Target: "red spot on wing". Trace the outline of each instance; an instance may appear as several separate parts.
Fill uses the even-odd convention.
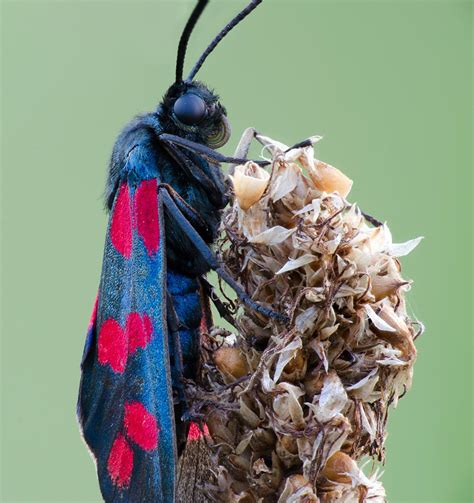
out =
[[[98,339],[98,362],[104,365],[108,363],[113,370],[120,373],[124,371],[127,359],[128,349],[128,343],[126,334],[118,322],[112,318],[109,318],[102,324]]]
[[[153,332],[153,326],[151,318],[145,313],[144,315],[143,313],[143,323],[146,337],[151,340],[151,336]]]
[[[130,402],[125,405],[124,426],[128,437],[145,450],[151,450],[157,447],[159,430],[156,419],[152,414],[148,412],[142,403],[138,402]]]
[[[159,227],[158,208],[157,185],[156,179],[150,179],[142,182],[138,187],[135,194],[136,214],[136,218],[138,234],[143,238],[144,243],[149,255],[156,253],[159,247]]]
[[[198,424],[194,422],[192,422],[189,429],[187,439],[189,441],[194,441],[198,440],[203,437],[203,435],[209,436],[209,431],[207,425],[203,425],[203,431]]]
[[[110,230],[110,238],[112,243],[118,252],[122,254],[126,258],[130,258],[132,249],[132,226],[129,187],[124,182],[120,187],[116,202],[114,206]]]
[[[133,459],[134,457],[132,449],[123,435],[119,434],[114,441],[108,458],[107,467],[108,473],[114,484],[122,488],[129,485],[133,468]]]
[[[128,317],[126,324],[126,332],[128,340],[128,350],[130,355],[135,352],[137,348],[145,348],[150,341],[153,330],[153,328],[151,320],[147,314],[142,315],[136,312],[131,312]]]

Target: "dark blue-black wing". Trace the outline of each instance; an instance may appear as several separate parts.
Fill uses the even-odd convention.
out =
[[[85,439],[97,462],[97,470],[102,494],[106,502],[156,502],[170,503],[174,501],[177,458],[166,310],[166,276],[164,222],[157,178],[141,179],[137,174],[150,172],[151,153],[145,148],[138,146],[130,151],[116,190],[107,233],[100,286],[95,313],[92,318],[87,337],[82,364],[82,375],[78,406],[78,415]]]

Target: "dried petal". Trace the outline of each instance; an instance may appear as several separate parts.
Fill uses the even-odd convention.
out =
[[[236,197],[242,210],[247,210],[261,198],[268,184],[270,178],[270,174],[253,162],[249,161],[244,165],[235,166],[234,174],[229,177],[232,181]]]

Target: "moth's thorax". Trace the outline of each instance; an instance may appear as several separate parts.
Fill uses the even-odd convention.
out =
[[[192,177],[186,174],[159,139],[161,133],[168,132],[162,123],[160,109],[156,112],[145,114],[134,119],[125,127],[118,137],[112,153],[105,195],[107,207],[112,208],[115,195],[122,181],[126,181],[133,186],[138,186],[141,181],[156,178],[159,184],[169,184],[192,209],[208,227],[202,235],[206,242],[211,243],[217,236],[222,210],[226,200],[224,193],[225,189],[224,176],[219,166],[208,162],[205,158],[191,151],[183,149],[183,153],[197,166],[210,173],[222,191],[222,204],[217,204],[211,194]],[[168,221],[166,227],[167,253],[169,262],[179,271],[195,276],[202,274],[207,267],[197,255],[188,253],[193,247],[177,228],[174,222]]]

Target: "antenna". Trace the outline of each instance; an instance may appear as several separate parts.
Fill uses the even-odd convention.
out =
[[[252,0],[244,9],[231,20],[211,42],[194,66],[191,71],[187,79],[189,81],[193,80],[193,79],[203,64],[206,59],[224,37],[238,24],[258,6],[264,0]]]
[[[199,18],[207,4],[209,0],[198,0],[198,1],[189,18],[182,33],[179,43],[177,55],[176,68],[176,82],[181,82],[183,73],[184,62],[188,43],[190,36]]]

